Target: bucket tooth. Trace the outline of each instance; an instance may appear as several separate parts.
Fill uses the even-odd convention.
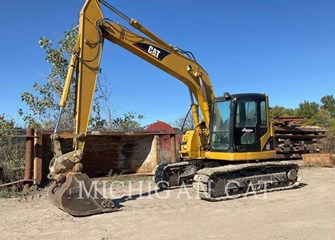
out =
[[[49,198],[53,204],[69,214],[73,216],[86,216],[116,211],[117,209],[114,205],[111,199],[104,198],[97,190],[91,179],[85,174],[81,173],[68,173],[66,176],[66,181],[60,184],[54,181],[49,188],[48,192]]]

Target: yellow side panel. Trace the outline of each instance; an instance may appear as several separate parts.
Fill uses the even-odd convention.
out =
[[[268,132],[261,137],[260,140],[261,149],[265,149],[264,148],[266,144],[270,138],[271,137],[270,132],[270,130],[268,130]]]
[[[204,158],[202,157],[204,153],[205,152],[201,151],[201,145],[199,136],[196,133],[196,131],[187,131],[184,135],[182,140],[181,149],[179,152],[182,158],[183,157],[185,159],[195,159]]]
[[[236,153],[220,152],[206,152],[205,154],[205,158],[208,159],[218,160],[229,161],[245,161],[263,159],[270,159],[275,157],[277,152],[273,151],[264,151],[262,152],[240,152]]]

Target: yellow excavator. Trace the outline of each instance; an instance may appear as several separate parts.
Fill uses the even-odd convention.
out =
[[[187,132],[183,135],[180,147],[181,162],[158,165],[155,171],[155,181],[160,190],[190,182],[199,191],[201,199],[212,201],[217,201],[245,196],[257,193],[294,188],[299,183],[298,176],[299,169],[298,165],[292,162],[275,160],[276,153],[274,149],[274,130],[269,115],[269,104],[268,97],[263,94],[233,94],[225,93],[221,96],[215,97],[212,85],[207,73],[195,59],[192,53],[167,43],[148,30],[136,20],[129,18],[104,0],[86,0],[79,17],[79,32],[74,51],[69,66],[60,103],[60,114],[53,133],[51,137],[54,156],[50,163],[48,178],[52,180],[52,184],[49,188],[49,196],[54,204],[71,215],[82,216],[114,211],[116,209],[111,199],[106,199],[96,191],[90,179],[83,171],[81,160],[84,154],[85,138],[87,131],[103,46],[105,39],[129,51],[176,78],[185,84],[189,90],[192,114],[196,128]],[[76,79],[75,133],[59,133],[58,128],[62,113],[67,101],[71,84]],[[101,9],[102,4],[128,22],[132,28],[138,30],[141,34],[134,33],[118,23],[103,17]],[[62,139],[73,139],[74,150],[66,153],[62,152]],[[89,189],[90,193],[82,196],[81,188]],[[78,73],[77,77],[73,78],[74,71]]]

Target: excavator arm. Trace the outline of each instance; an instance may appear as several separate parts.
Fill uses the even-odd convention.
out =
[[[167,43],[148,30],[136,20],[129,18],[103,0],[86,0],[80,13],[79,24],[79,32],[74,52],[71,59],[60,103],[60,116],[57,122],[54,132],[51,136],[54,156],[50,164],[50,172],[48,177],[53,180],[53,184],[50,188],[49,195],[54,204],[71,214],[80,216],[112,211],[114,207],[109,200],[103,200],[99,194],[96,199],[89,195],[86,199],[76,200],[79,191],[74,189],[85,186],[91,190],[92,182],[82,171],[83,167],[81,162],[90,115],[100,63],[104,39],[122,47],[183,82],[189,88],[193,118],[199,132],[207,132],[210,120],[210,107],[214,97],[213,89],[207,73],[195,60],[190,53],[182,50]],[[58,128],[62,112],[66,104],[74,74],[76,68],[78,68],[75,115],[75,133],[58,133]],[[135,29],[139,31],[144,35],[136,34],[120,24],[105,18],[101,10],[101,3],[122,17]],[[74,145],[74,150],[65,154],[62,152],[61,139],[69,139],[73,139]],[[202,114],[204,124],[199,124],[198,106]],[[80,185],[81,181],[85,184]],[[206,141],[202,141],[204,145]]]

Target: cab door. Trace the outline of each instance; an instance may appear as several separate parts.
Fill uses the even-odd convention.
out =
[[[247,97],[243,98],[237,99],[236,104],[236,109],[234,129],[234,134],[235,152],[254,152],[261,151],[261,146],[260,139],[267,131],[266,107],[266,103],[264,99],[257,97]]]

